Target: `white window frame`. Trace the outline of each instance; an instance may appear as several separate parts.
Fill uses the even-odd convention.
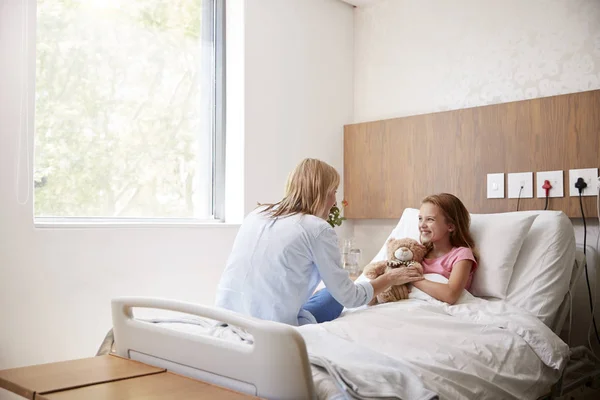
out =
[[[225,198],[226,132],[226,47],[225,39],[226,35],[226,25],[225,4],[226,0],[214,0],[215,10],[215,15],[212,21],[217,23],[213,28],[215,40],[215,97],[214,101],[215,107],[215,111],[213,117],[213,165],[212,204],[212,213],[214,220],[225,221]]]
[[[103,228],[126,227],[130,228],[141,227],[159,227],[212,226],[230,226],[225,221],[225,209],[226,125],[226,46],[225,42],[226,22],[226,0],[211,0],[213,8],[209,10],[213,16],[210,27],[214,40],[214,66],[211,79],[214,83],[214,89],[211,130],[212,158],[211,213],[213,217],[208,219],[192,218],[164,218],[148,217],[128,218],[102,217],[98,218],[90,217],[36,217],[34,208],[33,207],[34,226],[38,228]],[[37,52],[31,64],[35,65],[37,58]],[[33,85],[33,96],[35,96],[35,85]],[[31,185],[33,190],[34,181]],[[35,207],[33,201],[31,206]]]

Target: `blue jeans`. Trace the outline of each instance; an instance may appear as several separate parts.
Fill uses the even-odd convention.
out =
[[[326,288],[314,293],[309,300],[304,304],[303,308],[311,313],[315,318],[318,324],[319,323],[330,321],[336,319],[341,314],[343,307],[340,303],[336,301]]]

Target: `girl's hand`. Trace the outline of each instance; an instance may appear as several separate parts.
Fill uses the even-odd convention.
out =
[[[419,270],[413,267],[409,267],[405,268],[396,268],[386,273],[390,275],[391,285],[404,285],[407,283],[423,280],[424,279],[422,275]]]

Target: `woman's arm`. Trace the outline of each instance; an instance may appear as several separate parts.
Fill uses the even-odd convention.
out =
[[[445,302],[452,305],[458,300],[468,281],[473,262],[470,260],[462,260],[453,265],[453,266],[448,283],[439,283],[426,280],[418,281],[413,283],[414,286],[438,300]]]

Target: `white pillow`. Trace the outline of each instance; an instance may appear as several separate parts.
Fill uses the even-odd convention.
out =
[[[509,213],[487,214],[472,214],[470,231],[479,252],[478,266],[475,272],[470,291],[473,295],[483,297],[495,297],[501,299],[505,299],[515,263],[526,236],[537,216],[536,214],[528,214],[516,212]]]
[[[506,300],[512,304],[528,311],[537,317],[549,326],[553,324],[557,312],[568,290],[576,251],[576,242],[572,223],[564,213],[559,211],[537,211],[538,215],[524,241],[515,265],[507,293]]]

